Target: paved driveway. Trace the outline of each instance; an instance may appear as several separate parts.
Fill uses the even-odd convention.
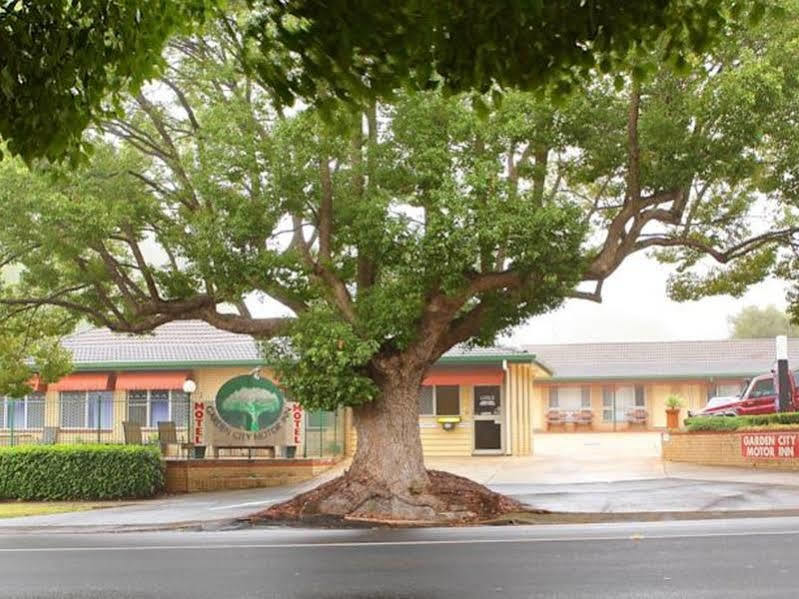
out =
[[[450,458],[428,459],[428,466],[473,478],[499,492],[513,496],[532,506],[553,511],[578,512],[720,511],[739,510],[799,509],[799,474],[703,466],[662,461],[660,454],[660,433],[636,433],[538,434],[534,442],[534,455],[528,457],[490,456],[475,458]]]

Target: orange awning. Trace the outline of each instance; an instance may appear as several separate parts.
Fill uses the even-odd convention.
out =
[[[109,373],[75,373],[67,376],[54,383],[50,384],[49,388],[52,390],[63,391],[92,391],[107,390],[109,387]]]
[[[123,372],[118,374],[115,388],[118,390],[146,390],[159,389],[174,390],[183,388],[183,384],[189,374],[185,372]]]
[[[502,385],[504,372],[502,370],[456,371],[452,371],[433,371],[424,379],[422,384],[426,386],[439,385]]]

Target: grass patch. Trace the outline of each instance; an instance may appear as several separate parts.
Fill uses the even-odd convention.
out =
[[[123,505],[118,503],[104,502],[0,502],[0,519],[28,516],[45,515],[89,510],[98,508]]]

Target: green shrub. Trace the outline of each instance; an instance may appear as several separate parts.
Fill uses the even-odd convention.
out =
[[[164,468],[159,451],[154,447],[114,445],[56,445],[52,446],[27,446],[0,448],[0,499],[39,500],[97,500],[150,497],[161,492],[164,487]]]
[[[740,428],[761,427],[768,427],[776,425],[786,425],[799,424],[799,412],[780,413],[746,416],[727,417],[723,416],[706,416],[692,417],[685,420],[685,424],[688,430],[692,432],[701,431],[712,431],[735,430]]]
[[[715,417],[706,416],[704,417],[694,417],[686,419],[685,422],[687,429],[692,432],[701,431],[714,431],[735,430],[742,426],[742,417],[723,417],[719,416]]]

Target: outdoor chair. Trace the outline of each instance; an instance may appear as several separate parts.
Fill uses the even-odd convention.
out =
[[[586,427],[590,429],[592,424],[593,418],[593,412],[589,409],[584,408],[577,412],[576,417],[576,424],[579,426]]]
[[[56,444],[57,440],[58,431],[58,427],[46,426],[43,428],[41,444],[46,445],[52,445]]]
[[[138,445],[142,445],[142,432],[140,423],[129,421],[124,421],[122,422],[125,444]]]
[[[565,426],[565,421],[563,413],[557,409],[549,409],[546,416],[547,423],[548,429],[559,426],[561,427]]]
[[[179,444],[177,434],[176,425],[174,421],[160,421],[158,424],[158,436],[161,449],[162,455],[166,456],[169,445],[179,445],[180,451],[186,450],[186,457],[188,457],[193,444],[185,443]]]
[[[630,425],[640,426],[645,427],[646,425],[648,416],[645,408],[638,407],[632,409],[627,412],[627,420]]]

